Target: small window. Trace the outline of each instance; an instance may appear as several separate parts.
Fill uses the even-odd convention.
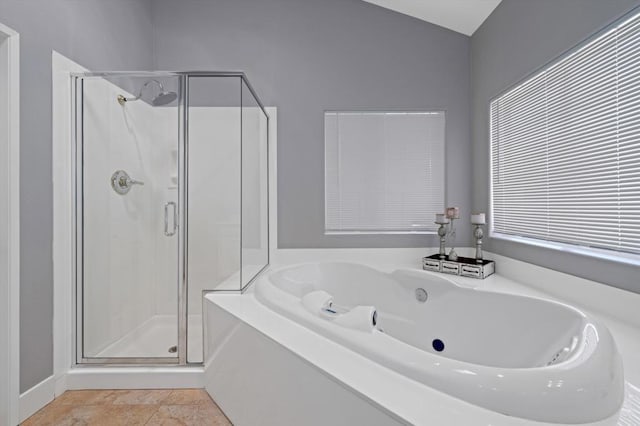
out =
[[[536,240],[565,243],[591,254],[610,251],[640,254],[640,15],[636,15],[604,31],[494,100],[490,104],[491,186],[492,235],[503,238],[513,238],[536,244]]]
[[[325,233],[433,233],[436,229],[433,220],[434,214],[444,211],[445,135],[445,113],[441,111],[426,112],[325,112]]]

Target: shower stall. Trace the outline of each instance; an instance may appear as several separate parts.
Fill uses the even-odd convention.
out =
[[[72,130],[75,153],[75,250],[76,360],[78,364],[196,364],[203,362],[202,294],[209,291],[242,292],[269,263],[268,200],[268,115],[244,74],[239,72],[105,72],[72,74]]]

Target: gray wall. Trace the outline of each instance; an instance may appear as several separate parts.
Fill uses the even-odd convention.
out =
[[[245,69],[265,102],[279,107],[279,210],[281,247],[412,246],[436,245],[435,239],[423,236],[377,237],[324,237],[323,232],[323,109],[409,108],[447,109],[447,154],[449,161],[448,203],[468,212],[470,204],[469,111],[469,37],[356,0],[333,0],[320,2],[312,0],[163,1],[139,0],[0,0],[0,21],[21,33],[21,366],[21,392],[29,389],[52,373],[52,318],[53,314],[52,255],[51,108],[51,50],[55,50],[93,70],[178,69]],[[469,228],[464,224],[457,235],[461,245],[468,243]]]
[[[52,329],[53,307],[52,252],[51,59],[52,49],[92,69],[148,69],[152,67],[152,51],[151,4],[149,0],[0,0],[0,22],[11,27],[20,33],[21,79],[21,227],[20,354],[21,360],[20,383],[21,391],[25,391],[52,374]]]
[[[460,206],[465,219],[470,213],[470,109],[469,38],[449,30],[357,0],[227,0],[209,1],[187,0],[156,0],[153,4],[155,56],[157,69],[183,69],[244,70],[264,103],[278,107],[278,227],[279,247],[388,247],[437,246],[437,237],[414,235],[390,236],[386,235],[324,236],[324,167],[323,110],[398,109],[447,109],[447,204]],[[462,220],[458,232],[458,245],[469,244],[471,232],[466,220]]]
[[[510,86],[611,22],[640,3],[636,0],[504,0],[472,37],[472,84],[473,190],[472,203],[474,210],[488,211],[489,170],[488,105],[490,100]],[[497,253],[640,293],[637,267],[510,242],[488,238],[487,249]]]
[[[26,390],[52,373],[52,259],[51,110],[51,49],[93,69],[244,69],[266,104],[279,107],[279,238],[281,247],[387,247],[436,245],[435,238],[423,236],[323,236],[323,114],[324,109],[423,108],[447,109],[448,204],[460,206],[465,216],[472,210],[487,211],[488,175],[487,105],[490,98],[639,3],[635,0],[505,0],[470,40],[466,36],[356,0],[229,0],[209,1],[187,0],[0,0],[0,21],[21,32],[21,94],[22,98],[21,149],[21,390]],[[489,250],[640,292],[633,279],[637,269],[510,243],[488,240]],[[458,233],[459,245],[468,244],[470,230],[464,219]]]

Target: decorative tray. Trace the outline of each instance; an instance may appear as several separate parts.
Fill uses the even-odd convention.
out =
[[[423,269],[425,270],[462,276],[483,279],[491,275],[495,272],[495,261],[484,259],[478,261],[474,258],[462,257],[460,256],[454,261],[447,258],[441,259],[439,254],[434,254],[423,258]]]

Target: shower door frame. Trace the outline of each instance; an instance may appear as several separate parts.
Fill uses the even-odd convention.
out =
[[[169,72],[81,72],[71,74],[71,120],[73,164],[73,180],[72,184],[74,195],[74,226],[75,234],[74,255],[75,267],[73,304],[75,312],[75,367],[89,367],[99,365],[135,366],[197,366],[203,363],[187,363],[187,356],[187,257],[187,226],[186,208],[188,184],[186,167],[187,161],[188,75],[183,73]],[[78,111],[78,105],[81,101],[82,83],[84,78],[110,76],[143,77],[172,77],[178,80],[178,200],[178,245],[177,260],[178,264],[177,285],[178,298],[177,315],[178,319],[177,332],[177,356],[173,357],[84,357],[84,315],[83,290],[84,284],[83,261],[84,250],[83,241],[83,189],[83,143],[84,143],[82,110]]]
[[[203,366],[204,362],[187,362],[188,338],[188,220],[187,213],[189,184],[188,180],[189,146],[188,128],[189,104],[189,77],[237,77],[244,83],[266,117],[266,212],[266,244],[267,262],[243,287],[242,282],[242,262],[240,266],[240,286],[238,290],[204,290],[203,295],[214,292],[220,293],[243,294],[262,273],[268,269],[271,263],[270,178],[270,115],[243,71],[160,71],[156,72],[140,71],[126,72],[116,71],[93,72],[89,71],[69,72],[71,93],[71,109],[70,114],[72,180],[71,184],[73,221],[71,231],[73,272],[72,281],[73,292],[71,309],[74,323],[71,339],[75,348],[73,366],[82,368],[104,365],[133,367],[137,366],[158,367],[186,367]],[[77,142],[82,138],[82,119],[78,120],[76,114],[78,99],[77,81],[85,77],[108,77],[110,76],[143,77],[176,77],[178,81],[178,214],[179,219],[178,234],[178,333],[177,357],[152,357],[100,358],[83,356],[83,303],[79,303],[83,298],[82,288],[83,284],[82,257],[83,253],[82,214],[82,161],[82,144]],[[240,259],[242,259],[242,221],[240,227]],[[203,325],[203,355],[205,350]]]

